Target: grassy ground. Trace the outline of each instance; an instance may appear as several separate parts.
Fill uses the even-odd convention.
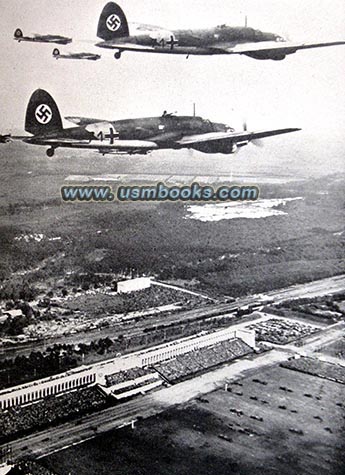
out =
[[[243,219],[206,223],[188,219],[186,208],[182,203],[134,203],[130,204],[112,203],[66,204],[61,201],[60,189],[67,175],[85,173],[105,173],[130,171],[135,161],[135,171],[141,170],[134,158],[107,158],[100,161],[90,154],[75,157],[68,151],[49,161],[35,149],[21,145],[19,149],[3,148],[1,154],[3,185],[0,209],[1,237],[0,277],[14,279],[13,272],[36,269],[31,275],[26,273],[24,280],[52,287],[54,279],[63,278],[67,272],[116,272],[133,269],[165,279],[198,280],[198,289],[222,295],[238,295],[265,290],[333,275],[343,272],[343,247],[345,236],[342,232],[343,212],[339,204],[343,199],[344,177],[312,178],[303,182],[261,186],[261,197],[266,198],[304,197],[284,206],[285,215],[259,219]],[[40,232],[45,238],[40,242],[15,241],[14,237]],[[196,174],[200,173],[200,162],[195,157],[190,164]],[[169,161],[171,172],[178,171],[178,165],[182,160]],[[204,173],[208,162],[212,171],[210,158],[204,157],[202,163]],[[14,156],[9,156],[9,150],[15,150]],[[48,239],[62,237],[57,242]]]
[[[242,380],[239,385],[231,384],[231,392],[217,391],[183,406],[170,410],[158,417],[140,422],[135,430],[125,429],[111,433],[60,453],[52,455],[44,460],[44,464],[62,475],[88,474],[91,466],[93,472],[98,474],[169,475],[240,475],[285,474],[341,475],[345,469],[343,451],[345,446],[344,433],[344,409],[341,405],[345,395],[345,386],[315,377],[297,373],[287,369],[278,367],[260,372],[257,377]]]
[[[342,337],[342,338],[327,346],[328,347],[323,347],[320,351],[325,354],[334,357],[340,358],[345,360],[345,336]]]

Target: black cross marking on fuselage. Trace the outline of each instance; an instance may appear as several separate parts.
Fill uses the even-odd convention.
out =
[[[168,45],[170,45],[170,49],[173,50],[175,45],[178,45],[178,41],[176,40],[175,40],[174,36],[171,35],[170,40],[165,43]]]
[[[107,134],[104,136],[106,139],[110,139],[110,144],[113,145],[114,143],[114,139],[117,138],[118,138],[119,133],[114,133],[114,129],[112,128],[109,129],[109,134]]]
[[[41,119],[43,123],[46,123],[51,117],[51,113],[50,109],[43,105],[42,105],[36,113],[39,118],[40,119]]]

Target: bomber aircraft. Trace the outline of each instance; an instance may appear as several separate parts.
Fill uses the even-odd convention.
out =
[[[110,153],[143,154],[160,149],[191,149],[210,154],[218,153],[225,154],[233,154],[240,148],[247,145],[252,141],[272,136],[298,131],[298,128],[288,128],[251,132],[245,130],[236,132],[234,128],[224,124],[212,122],[196,116],[179,116],[165,112],[159,117],[155,117],[110,121],[78,117],[65,117],[77,126],[69,128],[63,128],[61,116],[55,101],[48,92],[38,89],[32,94],[26,112],[25,131],[33,135],[22,137],[12,137],[8,135],[0,135],[0,143],[6,143],[14,139],[21,140],[25,143],[49,147],[46,152],[48,157],[52,157],[58,148],[85,149],[93,149],[104,155]]]
[[[67,37],[56,35],[47,34],[47,35],[34,34],[33,36],[24,36],[22,30],[18,28],[15,32],[14,35],[14,39],[19,42],[50,43],[64,45],[66,45],[72,42],[72,39]]]
[[[235,27],[223,25],[208,29],[188,30],[177,30],[171,31],[164,28],[142,24],[129,24],[125,15],[120,6],[113,2],[109,2],[104,8],[99,20],[97,36],[103,40],[96,45],[100,47],[115,50],[114,59],[120,59],[122,52],[127,51],[153,53],[191,55],[244,55],[259,60],[283,60],[287,55],[295,53],[300,50],[339,45],[344,45],[345,41],[320,42],[312,43],[295,43],[285,40],[282,36],[272,33],[267,33],[248,27]]]
[[[61,54],[58,48],[55,48],[52,53],[54,58],[57,59],[88,60],[92,61],[96,61],[100,59],[101,57],[100,55],[91,53],[83,53],[85,52],[77,53],[67,53]]]

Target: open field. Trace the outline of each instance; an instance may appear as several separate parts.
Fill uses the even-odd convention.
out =
[[[0,207],[1,227],[1,240],[0,277],[6,280],[6,285],[18,289],[27,284],[48,291],[65,284],[66,272],[89,273],[116,273],[130,269],[166,280],[179,280],[187,283],[194,282],[195,290],[204,291],[210,295],[230,295],[235,296],[264,291],[338,274],[343,270],[343,211],[339,205],[344,196],[344,175],[308,179],[300,173],[296,182],[261,184],[261,198],[267,200],[293,198],[303,198],[275,207],[284,214],[265,218],[222,220],[218,222],[202,222],[188,218],[188,207],[181,203],[81,203],[67,204],[62,202],[59,191],[67,176],[83,171],[88,174],[110,173],[116,169],[121,173],[130,171],[136,173],[159,172],[162,162],[168,166],[166,173],[177,174],[184,163],[184,171],[192,175],[207,174],[227,177],[232,168],[231,159],[220,158],[216,165],[213,159],[198,154],[188,161],[188,169],[179,154],[162,154],[156,163],[151,157],[140,161],[132,157],[105,158],[101,160],[89,153],[74,156],[72,152],[62,152],[50,161],[36,149],[21,145],[12,145],[1,149],[2,202]],[[39,243],[34,239],[14,239],[38,234],[43,236]],[[256,170],[258,178],[271,168],[263,163],[262,169]],[[285,167],[281,166],[274,171],[275,176],[284,176]],[[242,168],[244,174],[250,170]]]
[[[229,386],[229,391],[220,390],[140,423],[135,430],[125,429],[110,433],[93,440],[46,458],[44,464],[62,474],[87,474],[90,463],[100,475],[109,473],[111,467],[111,474],[183,474],[218,475],[243,474],[247,475],[280,474],[341,475],[345,468],[343,456],[344,444],[344,425],[345,409],[341,405],[345,395],[345,386],[339,384],[279,367],[275,367],[261,372],[255,377],[246,378]]]
[[[319,349],[320,352],[326,355],[344,360],[345,360],[345,333],[344,335],[330,344]]]

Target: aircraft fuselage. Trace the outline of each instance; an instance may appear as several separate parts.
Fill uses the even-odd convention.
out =
[[[104,122],[69,128],[64,129],[59,132],[45,136],[49,137],[80,140],[96,140],[107,143],[113,144],[115,140],[153,140],[159,143],[162,147],[166,146],[170,147],[175,140],[186,135],[192,135],[209,133],[214,132],[224,132],[228,130],[235,130],[224,124],[214,123],[201,117],[187,116],[177,116],[169,114],[164,114],[160,117],[155,117],[132,119]]]
[[[212,54],[226,54],[224,47],[232,47],[240,44],[266,42],[285,42],[281,36],[271,33],[267,33],[248,27],[232,27],[223,25],[208,29],[186,30],[174,30],[170,31],[161,28],[148,25],[142,25],[132,24],[129,36],[120,37],[116,39],[116,44],[121,45],[121,44],[152,48],[157,52],[179,54],[209,55]],[[97,45],[104,48],[113,48],[111,42],[104,41]]]
[[[72,140],[84,141],[89,143],[98,144],[100,148],[107,146],[116,145],[118,141],[148,141],[156,143],[159,149],[177,149],[182,147],[177,144],[178,140],[187,135],[192,136],[200,134],[206,134],[214,132],[221,132],[234,131],[234,129],[227,125],[219,123],[215,123],[200,117],[188,116],[177,116],[165,113],[160,117],[154,117],[122,120],[105,122],[100,122],[83,126],[68,128],[47,135],[43,137],[32,137],[26,141],[32,144],[39,144],[49,138],[54,139],[67,141]],[[232,153],[232,148],[227,143],[227,153]],[[203,147],[190,147],[203,151]]]

